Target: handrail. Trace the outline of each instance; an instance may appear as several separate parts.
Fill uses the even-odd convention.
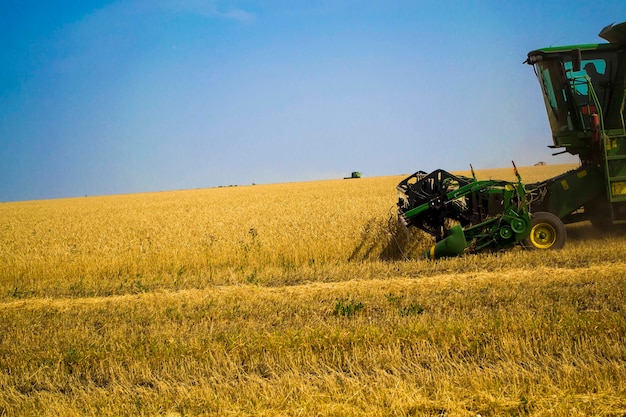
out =
[[[624,90],[624,95],[622,98],[622,104],[619,109],[619,114],[622,119],[622,134],[626,135],[626,125],[624,125],[624,106],[626,103],[626,87]]]
[[[576,84],[586,84],[587,88],[587,94],[594,106],[595,106],[598,113],[600,125],[602,136],[604,136],[605,129],[604,124],[603,110],[596,93],[592,83],[591,78],[587,74],[576,76],[570,73],[568,78],[569,78],[572,85],[575,94],[576,90]],[[584,118],[580,118],[583,123],[583,128],[587,128],[587,126],[584,126]],[[624,106],[622,102],[622,109]],[[626,94],[625,97],[626,100]]]

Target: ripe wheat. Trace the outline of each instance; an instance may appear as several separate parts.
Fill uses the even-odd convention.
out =
[[[521,249],[427,262],[418,257],[432,242],[427,236],[413,231],[407,243],[394,228],[395,187],[399,177],[238,187],[133,195],[0,204],[0,416],[57,415],[370,415],[619,415],[626,414],[625,321],[626,267],[623,257],[626,243],[622,237],[604,236],[587,224],[568,226],[569,242],[563,251],[526,251]],[[566,167],[519,168],[524,180],[530,183],[563,171]],[[477,177],[512,179],[512,170],[477,172]]]

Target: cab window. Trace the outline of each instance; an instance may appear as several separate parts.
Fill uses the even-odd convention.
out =
[[[583,60],[581,63],[581,71],[572,71],[572,62],[568,61],[564,62],[564,68],[572,89],[572,92],[576,95],[589,96],[589,91],[587,80],[590,80],[593,88],[597,96],[599,96],[601,92],[601,85],[606,82],[607,75],[606,72],[606,62],[601,59],[595,59],[591,60]]]

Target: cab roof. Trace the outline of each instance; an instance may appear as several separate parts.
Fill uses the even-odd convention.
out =
[[[617,25],[611,24],[602,29],[599,36],[613,44],[622,44],[626,43],[626,21]]]
[[[603,43],[585,44],[564,46],[548,47],[535,50],[528,53],[528,57],[540,55],[543,56],[553,54],[568,53],[574,50],[586,51],[599,50],[616,50],[626,48],[626,22],[618,24],[611,24],[605,27],[600,31],[599,36],[610,43]]]

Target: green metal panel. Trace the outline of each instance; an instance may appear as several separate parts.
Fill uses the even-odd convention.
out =
[[[611,210],[611,216],[614,223],[626,223],[626,133],[622,132],[615,134],[610,134],[614,132],[608,132],[603,141],[604,145],[605,153],[607,183],[607,194],[609,198]]]
[[[534,55],[542,53],[550,54],[553,53],[569,53],[573,50],[577,49],[584,50],[595,50],[601,48],[612,47],[612,45],[603,43],[597,43],[593,44],[584,44],[563,46],[547,47],[538,49],[530,52],[529,55]]]
[[[592,167],[587,167],[565,173],[560,176],[555,178],[549,188],[549,194],[548,211],[562,218],[585,204],[604,192],[606,187],[606,182],[602,168]]]

